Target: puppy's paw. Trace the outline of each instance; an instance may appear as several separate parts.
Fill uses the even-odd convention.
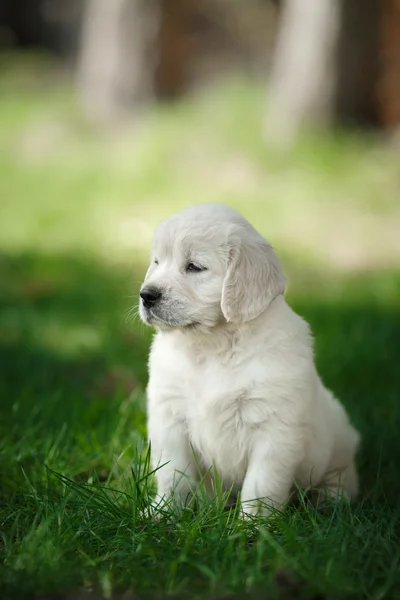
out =
[[[246,521],[254,520],[255,517],[268,517],[272,512],[271,508],[262,502],[256,500],[241,502],[241,509],[240,514],[242,519]]]

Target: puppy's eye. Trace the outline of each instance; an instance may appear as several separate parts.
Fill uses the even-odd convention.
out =
[[[188,272],[198,273],[207,270],[206,267],[194,264],[195,263],[189,262],[186,268],[187,273]]]
[[[154,264],[158,265],[159,263],[158,259],[154,259]]]

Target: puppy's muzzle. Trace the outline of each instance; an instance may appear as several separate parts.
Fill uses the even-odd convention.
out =
[[[157,304],[161,298],[162,294],[157,288],[151,287],[145,287],[140,292],[140,296],[142,300],[145,307],[150,308]]]

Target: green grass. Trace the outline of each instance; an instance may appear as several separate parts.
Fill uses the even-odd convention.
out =
[[[233,82],[200,97],[154,110],[138,133],[99,135],[83,124],[67,86],[44,88],[33,85],[23,59],[1,79],[0,138],[0,554],[0,598],[69,596],[124,598],[176,596],[182,598],[396,598],[400,593],[400,479],[398,470],[400,410],[398,366],[400,362],[400,283],[398,234],[400,186],[397,158],[382,147],[349,137],[305,141],[289,155],[276,156],[262,144],[258,125],[263,91],[247,82]],[[291,283],[288,300],[311,323],[315,336],[317,366],[325,382],[340,397],[363,436],[359,462],[363,492],[354,506],[331,505],[315,510],[305,498],[270,519],[243,523],[234,510],[224,510],[223,497],[210,501],[202,496],[196,509],[178,514],[172,506],[161,507],[156,519],[148,509],[154,481],[148,475],[145,423],[146,360],[152,332],[127,317],[143,274],[152,230],[157,220],[189,203],[220,199],[242,210],[278,247]],[[47,72],[48,64],[35,68],[35,73]]]

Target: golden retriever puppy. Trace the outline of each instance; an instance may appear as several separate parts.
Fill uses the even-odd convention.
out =
[[[163,465],[157,472],[158,495],[184,502],[202,473],[218,473],[225,488],[240,496],[244,515],[267,514],[273,508],[281,507],[287,499],[293,482],[304,488],[320,486],[330,494],[355,498],[358,486],[355,459],[359,436],[350,423],[343,407],[323,385],[314,366],[312,340],[308,324],[289,307],[284,298],[285,278],[278,259],[269,243],[237,212],[225,206],[207,204],[188,208],[160,224],[155,233],[150,266],[140,293],[140,313],[142,320],[156,330],[149,361],[148,408],[148,432],[154,468]]]

